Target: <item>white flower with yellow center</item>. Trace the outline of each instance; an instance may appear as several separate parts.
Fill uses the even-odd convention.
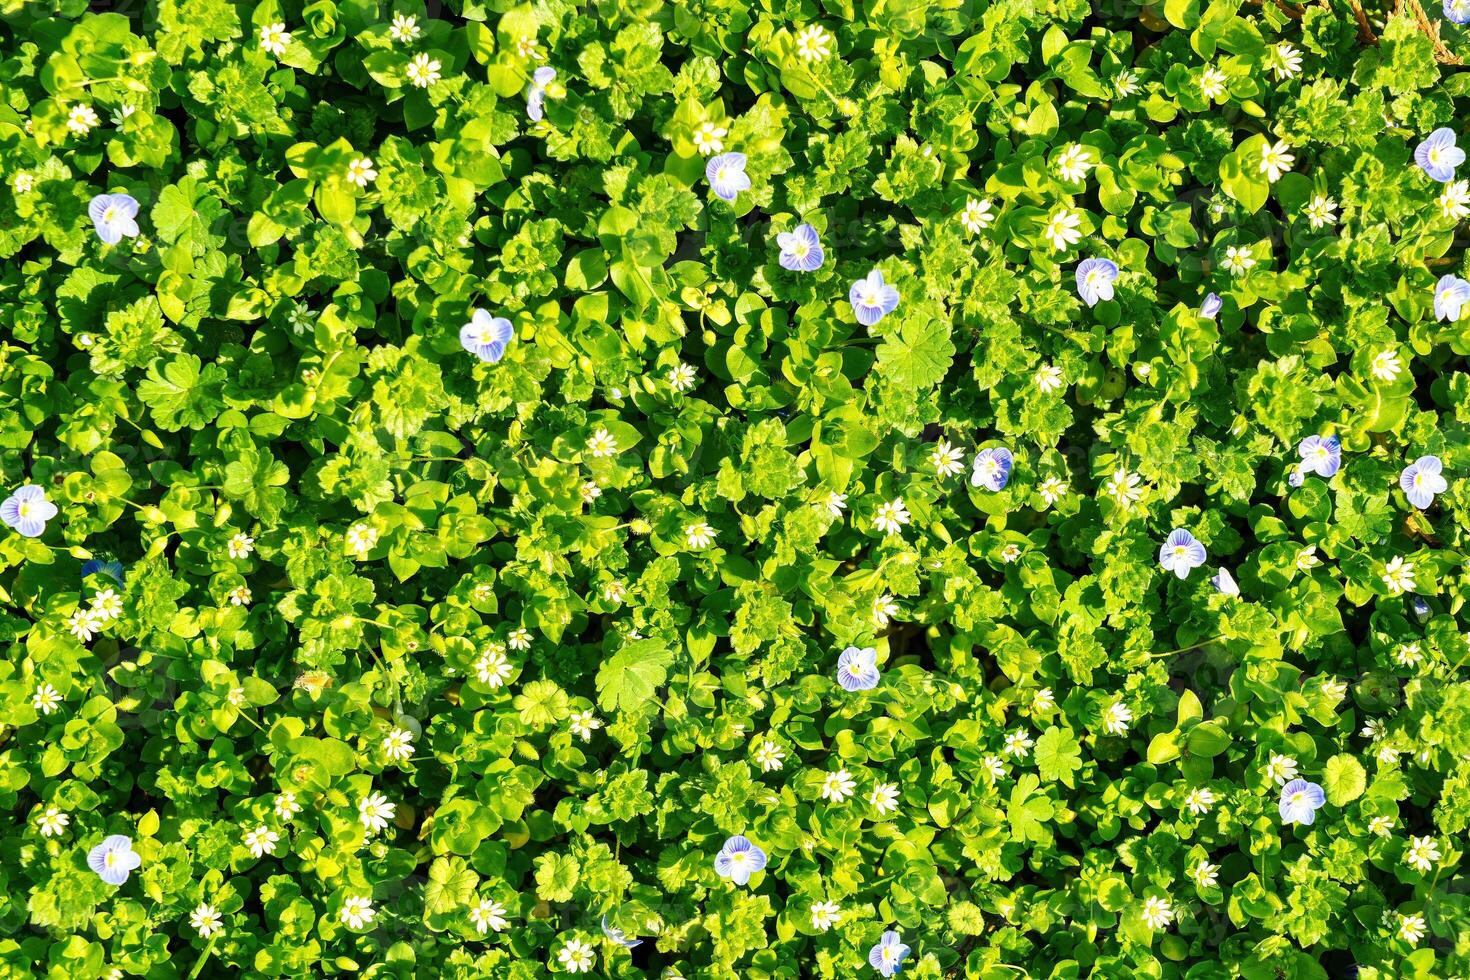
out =
[[[95,111],[89,105],[76,105],[69,110],[67,120],[67,127],[74,134],[84,136],[100,123],[100,119]]]
[[[68,825],[70,821],[68,814],[56,807],[52,806],[45,809],[36,819],[37,830],[45,837],[51,837],[60,835]]]
[[[977,234],[993,223],[995,216],[992,203],[987,199],[970,198],[967,202],[960,215],[960,222],[967,232],[972,235]]]
[[[958,474],[963,470],[964,466],[962,458],[963,452],[960,448],[954,446],[944,439],[939,439],[929,456],[929,461],[941,479]]]
[[[413,41],[419,36],[420,30],[415,16],[403,14],[396,14],[392,20],[389,31],[392,40],[401,43]]]
[[[1397,351],[1389,349],[1377,353],[1372,360],[1370,369],[1374,378],[1386,382],[1392,382],[1399,376],[1404,366]]]
[[[1226,94],[1227,80],[1223,72],[1211,65],[1203,71],[1198,82],[1200,92],[1206,100],[1214,101],[1219,99]]]
[[[1401,556],[1396,556],[1385,565],[1381,575],[1381,579],[1391,595],[1397,596],[1412,591],[1416,588],[1414,565],[1405,561]]]
[[[718,532],[705,521],[696,521],[687,525],[684,529],[686,542],[689,547],[697,550],[708,547],[714,540]]]
[[[708,156],[722,152],[724,148],[724,139],[728,134],[727,128],[706,120],[693,132],[692,141],[696,149],[701,155]]]
[[[1437,201],[1441,213],[1445,218],[1457,221],[1470,217],[1470,180],[1460,180],[1446,183]]]
[[[348,182],[360,188],[364,188],[378,176],[378,172],[374,168],[371,158],[363,157],[351,159],[345,176]]]
[[[274,854],[276,844],[279,839],[279,835],[265,826],[259,826],[246,832],[243,837],[243,844],[255,858]]]
[[[405,72],[407,80],[414,86],[427,89],[441,79],[441,63],[437,60],[424,53],[419,53],[410,60]]]
[[[902,498],[895,498],[894,500],[880,504],[876,510],[873,521],[876,528],[888,535],[892,535],[900,533],[902,527],[909,524],[911,517]]]
[[[1042,235],[1055,251],[1063,251],[1081,241],[1082,233],[1080,229],[1081,221],[1081,213],[1069,208],[1062,208],[1050,216]]]
[[[249,557],[253,551],[254,539],[243,533],[237,533],[229,539],[227,546],[228,558],[237,560]]]
[[[885,626],[895,617],[899,614],[900,610],[892,595],[885,593],[873,599],[872,614],[875,625],[880,627]]]
[[[1067,146],[1058,157],[1054,165],[1055,172],[1064,181],[1075,182],[1084,180],[1088,172],[1096,165],[1097,161],[1091,158],[1090,149],[1074,143]]]
[[[221,915],[214,907],[206,903],[202,903],[190,914],[190,925],[197,931],[201,938],[208,939],[223,928]]]
[[[345,536],[347,550],[360,558],[365,557],[377,543],[379,533],[376,528],[360,522],[349,527]]]
[[[605,458],[610,457],[617,453],[618,449],[615,437],[609,433],[605,427],[599,427],[587,440],[587,449],[593,458]]]
[[[1274,183],[1290,170],[1294,163],[1294,156],[1289,152],[1291,148],[1285,141],[1278,141],[1274,144],[1268,143],[1262,147],[1259,165],[1259,171],[1267,176],[1269,182]]]
[[[274,56],[279,57],[284,54],[292,39],[292,35],[287,31],[284,23],[278,22],[261,26],[259,37],[259,44],[261,48]]]
[[[407,761],[413,754],[413,732],[395,725],[383,738],[381,744],[382,751],[387,758],[394,761]]]
[[[821,787],[820,794],[822,799],[835,803],[842,803],[854,793],[857,783],[845,768],[826,774]]]
[[[340,921],[353,929],[360,929],[372,922],[376,916],[376,912],[369,897],[363,896],[349,896],[344,901],[340,910]]]
[[[1327,225],[1336,224],[1337,220],[1336,211],[1338,206],[1335,200],[1325,194],[1317,194],[1312,197],[1305,210],[1309,224],[1312,229],[1319,229]]]
[[[804,61],[811,62],[823,60],[828,56],[833,38],[821,25],[813,24],[803,29],[796,37],[795,46],[797,55]]]

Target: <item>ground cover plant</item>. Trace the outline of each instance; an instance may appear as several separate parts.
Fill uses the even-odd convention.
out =
[[[1463,853],[1470,817],[1470,643],[1466,636],[1470,314],[1462,224],[1470,216],[1468,4],[1183,0],[683,0],[384,2],[0,0],[0,805],[0,973],[7,977],[1123,977],[1370,978],[1470,976],[1470,912]]]

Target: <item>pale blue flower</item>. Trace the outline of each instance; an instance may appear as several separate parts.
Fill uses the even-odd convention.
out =
[[[1224,595],[1236,597],[1240,595],[1239,587],[1230,572],[1222,566],[1211,579],[1211,583],[1218,592]]]
[[[113,560],[106,561],[91,559],[84,563],[81,569],[81,577],[86,578],[94,574],[104,574],[112,578],[120,585],[124,584],[124,566],[121,562]]]
[[[89,201],[88,212],[100,240],[109,245],[118,243],[122,237],[137,237],[141,231],[135,219],[139,211],[139,202],[127,193],[113,194],[99,194]]]
[[[499,317],[492,317],[486,310],[474,309],[470,323],[465,323],[460,332],[460,343],[467,352],[476,354],[482,361],[493,363],[501,359],[515,332],[510,320]]]
[[[903,962],[911,953],[910,947],[902,943],[898,931],[884,931],[879,943],[870,949],[869,962],[883,977],[892,977],[899,973]]]
[[[556,72],[554,68],[547,66],[543,66],[536,69],[526,94],[527,106],[526,110],[528,118],[534,121],[541,121],[544,117],[544,103],[546,95],[546,88],[556,77]]]
[[[141,856],[132,850],[132,842],[129,837],[122,835],[114,835],[108,837],[90,850],[87,859],[88,865],[105,882],[114,886],[124,884],[131,872],[141,865]]]
[[[1315,814],[1326,802],[1325,793],[1320,785],[1301,779],[1295,779],[1282,786],[1279,808],[1280,815],[1284,823],[1312,825],[1315,820]]]
[[[861,648],[849,646],[839,655],[837,677],[840,686],[849,691],[866,690],[876,687],[880,679],[880,674],[876,664],[876,650],[872,648]]]
[[[885,283],[881,270],[874,268],[865,278],[854,282],[849,290],[849,300],[857,320],[865,326],[875,325],[885,316],[895,310],[899,306],[900,294],[896,288]]]
[[[1200,307],[1200,316],[1214,320],[1223,306],[1223,300],[1215,293],[1211,291],[1205,298]]]
[[[781,249],[778,260],[781,267],[792,271],[811,272],[821,267],[824,260],[824,251],[816,231],[810,224],[803,223],[789,232],[785,232],[777,234],[777,242]]]
[[[1165,571],[1173,572],[1180,580],[1186,579],[1191,570],[1204,564],[1207,558],[1206,548],[1186,529],[1175,529],[1169,535],[1159,550],[1159,562]]]
[[[1289,471],[1288,480],[1289,485],[1295,488],[1300,487],[1304,484],[1304,474],[1299,467],[1294,467]]]
[[[1079,263],[1075,275],[1077,289],[1080,297],[1091,307],[1101,300],[1111,300],[1114,296],[1113,284],[1119,274],[1119,267],[1108,259],[1090,258]]]
[[[729,837],[715,858],[714,867],[718,875],[742,886],[747,884],[752,874],[765,868],[767,864],[767,857],[764,851],[742,835]]]
[[[608,939],[617,944],[629,949],[635,948],[642,943],[642,939],[628,939],[624,930],[608,926],[605,913],[601,918],[601,930]]]
[[[0,520],[23,536],[32,538],[40,536],[44,532],[46,523],[58,513],[57,507],[48,501],[42,487],[26,483],[0,504]]]
[[[1415,150],[1414,158],[1419,167],[1433,180],[1441,182],[1449,182],[1454,176],[1455,169],[1466,159],[1465,152],[1456,146],[1456,135],[1452,129],[1443,127],[1432,132]]]
[[[745,171],[747,160],[743,153],[731,152],[712,156],[706,165],[706,178],[716,196],[728,202],[733,202],[740,192],[749,190],[751,182]]]
[[[1330,478],[1338,472],[1341,466],[1341,450],[1339,437],[1313,435],[1302,440],[1297,450],[1302,461],[1299,471],[1304,475],[1315,473],[1325,478]]]
[[[1437,456],[1427,455],[1417,459],[1402,471],[1399,482],[1401,488],[1412,505],[1421,510],[1428,509],[1432,504],[1436,494],[1444,492],[1447,488],[1447,482],[1442,475],[1442,462]]]
[[[992,492],[998,492],[1004,489],[1008,483],[1013,467],[1013,456],[1009,450],[1004,447],[981,449],[973,460],[971,486],[982,487]]]
[[[1443,0],[1442,9],[1444,17],[1455,24],[1463,26],[1470,22],[1470,0]]]
[[[1434,312],[1437,321],[1457,322],[1460,318],[1462,307],[1470,301],[1470,282],[1453,275],[1447,275],[1441,277],[1436,285],[1434,299]]]
[[[1413,615],[1418,623],[1422,624],[1428,621],[1431,615],[1431,609],[1426,599],[1418,595],[1412,595],[1410,603]]]

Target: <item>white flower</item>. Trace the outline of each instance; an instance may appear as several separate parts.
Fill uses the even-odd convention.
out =
[[[1000,556],[1004,563],[1013,563],[1019,559],[1022,553],[1020,547],[1014,543],[1009,543],[1003,547]]]
[[[1191,790],[1185,798],[1184,805],[1192,814],[1197,816],[1207,813],[1212,805],[1217,801],[1211,789],[1205,788],[1197,788]]]
[[[872,520],[876,528],[889,535],[898,534],[903,526],[909,524],[910,516],[902,499],[897,497],[893,500],[879,505]]]
[[[303,807],[296,801],[295,794],[290,792],[282,792],[275,797],[273,803],[273,811],[278,819],[289,822]]]
[[[875,786],[868,797],[868,802],[882,815],[897,810],[899,803],[899,794],[897,784],[881,783]]]
[[[1043,236],[1055,251],[1063,251],[1081,240],[1082,234],[1080,228],[1081,214],[1071,208],[1062,208],[1051,215],[1043,232]]]
[[[1131,711],[1128,707],[1120,702],[1114,702],[1103,712],[1102,721],[1104,729],[1110,735],[1122,735],[1126,733],[1133,718]]]
[[[1042,688],[1035,692],[1032,698],[1031,709],[1033,713],[1037,713],[1047,711],[1056,705],[1054,694],[1050,688]]]
[[[1249,247],[1227,246],[1223,266],[1234,276],[1242,276],[1257,263]]]
[[[48,683],[40,683],[33,692],[32,705],[34,709],[44,715],[48,715],[54,712],[62,702],[58,690]]]
[[[1055,162],[1054,168],[1058,176],[1065,181],[1072,182],[1084,180],[1089,170],[1096,166],[1096,161],[1091,160],[1089,149],[1073,142],[1064,149]]]
[[[1198,83],[1201,94],[1208,100],[1213,101],[1225,95],[1227,79],[1223,72],[1213,66],[1208,66],[1202,73]]]
[[[1405,864],[1421,872],[1427,873],[1433,869],[1436,863],[1440,861],[1442,856],[1437,842],[1431,837],[1411,836],[1409,845],[1404,852],[1403,859]]]
[[[1311,229],[1319,229],[1327,225],[1337,224],[1336,210],[1338,205],[1335,200],[1325,194],[1315,194],[1307,206],[1305,212]]]
[[[427,88],[441,79],[441,63],[423,52],[414,56],[408,65],[406,71],[407,80],[416,87]]]
[[[929,457],[930,462],[939,477],[944,478],[960,473],[964,467],[962,460],[963,451],[959,448],[952,445],[945,439],[940,439],[936,444]]]
[[[755,760],[763,772],[779,771],[782,767],[785,754],[779,745],[768,739],[762,742],[755,751]]]
[[[840,907],[837,903],[829,901],[817,902],[811,906],[811,916],[813,928],[821,932],[827,932],[840,921],[842,913]]]
[[[622,582],[614,580],[606,584],[603,589],[603,596],[608,602],[621,603],[625,597],[626,593],[626,588]]]
[[[420,30],[416,22],[416,16],[401,14],[396,14],[393,19],[390,28],[390,36],[393,41],[402,43],[414,40],[419,36]]]
[[[809,62],[819,61],[825,59],[829,53],[829,47],[833,39],[831,35],[821,25],[813,24],[806,27],[797,35],[795,45],[797,55],[803,60]]]
[[[1121,508],[1125,510],[1140,499],[1143,493],[1140,487],[1141,479],[1138,475],[1120,467],[1116,469],[1104,487],[1104,493],[1114,499]]]
[[[1268,67],[1276,76],[1279,81],[1291,78],[1298,74],[1301,69],[1301,54],[1289,42],[1281,41],[1270,48],[1267,60]]]
[[[1407,667],[1415,667],[1422,663],[1424,658],[1421,646],[1418,642],[1397,645],[1394,653],[1394,659],[1399,665]]]
[[[586,481],[581,486],[579,490],[580,496],[584,503],[590,504],[602,495],[602,491],[595,481]]]
[[[1398,933],[1400,939],[1411,944],[1417,944],[1426,932],[1426,920],[1420,915],[1412,914],[1410,915],[1401,915]]]
[[[545,60],[545,55],[541,48],[537,39],[533,36],[519,38],[517,45],[517,53],[523,60]]]
[[[709,546],[714,540],[718,532],[705,521],[696,521],[687,525],[684,529],[687,546],[696,549],[702,549]]]
[[[1214,887],[1217,883],[1217,874],[1219,867],[1201,859],[1188,873],[1200,888]]]
[[[840,519],[847,505],[848,494],[840,493],[834,491],[829,493],[823,503],[823,505],[830,515]]]
[[[104,624],[120,617],[123,611],[122,598],[112,588],[104,588],[92,597],[90,611],[99,624]]]
[[[985,755],[981,761],[981,770],[992,783],[1004,777],[1005,772],[1004,762],[998,757],[994,755]]]
[[[1389,837],[1395,820],[1389,816],[1381,815],[1375,817],[1370,820],[1368,827],[1369,832],[1383,838]]]
[[[1141,914],[1144,923],[1152,930],[1159,930],[1165,928],[1173,921],[1175,914],[1173,909],[1167,899],[1153,896],[1146,899]]]
[[[1034,742],[1026,731],[1021,728],[1006,735],[1003,749],[1003,753],[1018,758],[1023,758],[1027,756]]]
[[[365,896],[349,896],[344,901],[340,911],[340,920],[352,929],[359,929],[372,922],[376,916],[376,912],[369,897]]]
[[[396,805],[388,801],[386,797],[375,791],[360,800],[358,807],[360,821],[367,830],[374,833],[385,829],[396,814]]]
[[[594,731],[602,727],[602,723],[591,710],[575,712],[570,716],[568,723],[570,731],[578,736],[585,742],[590,740]]]
[[[286,31],[284,23],[278,22],[264,25],[260,28],[259,41],[260,47],[269,53],[278,57],[284,54],[293,36]]]
[[[206,903],[201,903],[190,915],[190,924],[198,933],[202,937],[207,939],[223,928],[221,915],[214,907]]]
[[[93,611],[89,609],[77,609],[68,620],[67,624],[69,633],[83,643],[90,641],[103,625]]]
[[[1416,582],[1413,564],[1404,561],[1402,557],[1396,556],[1385,565],[1381,578],[1391,595],[1397,596],[1416,588]]]
[[[495,690],[501,687],[512,673],[512,669],[505,655],[504,650],[499,644],[491,644],[475,662],[474,667],[478,680]]]
[[[878,627],[887,626],[891,618],[896,617],[900,611],[898,605],[891,595],[884,593],[874,599],[872,610],[873,620]]]
[[[587,441],[587,449],[594,458],[605,458],[614,455],[618,450],[615,437],[610,434],[605,427],[599,427]]]
[[[1060,390],[1064,385],[1064,378],[1062,370],[1054,365],[1044,364],[1037,371],[1034,377],[1037,386],[1043,393],[1050,393]]]
[[[578,973],[590,971],[595,961],[595,954],[591,945],[579,939],[571,939],[564,945],[558,954],[558,959],[569,973]]]
[[[121,127],[127,119],[137,111],[137,106],[130,103],[122,105],[110,115],[110,120],[115,127]]]
[[[529,649],[532,643],[531,635],[527,629],[523,627],[518,627],[510,631],[507,637],[507,644],[511,650],[524,651]]]
[[[232,536],[227,543],[227,552],[230,559],[240,559],[247,558],[253,551],[254,539],[241,532]]]
[[[1037,488],[1046,505],[1051,506],[1068,493],[1068,484],[1057,477],[1048,477]]]
[[[377,529],[367,524],[359,522],[353,525],[347,530],[345,538],[347,550],[361,558],[366,556],[376,544],[379,536]]]
[[[697,151],[704,156],[709,156],[724,151],[723,139],[729,134],[727,128],[705,120],[693,133],[692,140]]]
[[[256,858],[274,854],[275,846],[279,839],[279,834],[262,825],[245,833],[243,837],[243,844]]]
[[[1259,171],[1267,176],[1269,182],[1274,183],[1290,170],[1294,163],[1294,157],[1290,152],[1290,147],[1285,141],[1277,141],[1275,145],[1268,143],[1262,147],[1259,165]]]
[[[34,188],[35,182],[35,176],[25,171],[19,171],[12,177],[12,187],[14,192],[17,196],[28,193]]]
[[[842,803],[854,793],[857,783],[845,768],[826,774],[821,789],[821,798],[834,803]]]
[[[1294,758],[1272,753],[1265,768],[1266,777],[1272,780],[1279,786],[1298,777],[1298,763]]]
[[[372,159],[365,157],[358,157],[350,161],[346,176],[347,181],[360,188],[366,188],[367,184],[376,179],[378,173],[374,168]]]
[[[673,390],[679,392],[686,391],[694,387],[697,377],[695,370],[691,365],[680,362],[670,369],[668,376],[668,383]]]
[[[973,235],[977,234],[989,226],[995,220],[992,203],[987,199],[970,198],[967,202],[960,215],[960,222],[967,232]]]
[[[45,809],[36,819],[37,828],[44,837],[51,837],[60,835],[70,821],[67,813],[54,806]]]
[[[252,598],[251,590],[246,586],[242,585],[231,589],[227,595],[227,599],[232,606],[241,606],[248,605]]]
[[[384,737],[381,743],[382,751],[387,758],[394,761],[406,761],[413,755],[413,733],[405,728],[394,726]]]
[[[1129,69],[1121,72],[1114,78],[1113,85],[1118,97],[1123,98],[1129,97],[1137,92],[1139,87],[1139,77],[1136,71]]]
[[[1446,183],[1437,202],[1444,217],[1453,220],[1458,221],[1470,216],[1470,180],[1460,180]]]
[[[1371,363],[1371,372],[1374,377],[1382,381],[1391,382],[1397,378],[1403,369],[1403,363],[1397,351],[1392,349],[1387,349],[1376,354]]]
[[[1316,555],[1317,549],[1315,545],[1307,545],[1298,550],[1294,560],[1295,568],[1300,571],[1308,571],[1313,568],[1320,566],[1321,562]]]
[[[481,897],[471,909],[469,913],[472,923],[478,932],[483,935],[492,930],[498,933],[508,928],[509,922],[504,916],[506,909],[502,904],[491,899]]]
[[[67,120],[67,127],[74,134],[84,136],[93,128],[100,124],[100,118],[91,106],[79,104],[70,109]]]

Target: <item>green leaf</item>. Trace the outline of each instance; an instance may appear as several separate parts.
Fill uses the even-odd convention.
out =
[[[1323,785],[1329,802],[1335,806],[1342,806],[1356,799],[1363,794],[1366,788],[1366,776],[1365,769],[1355,757],[1345,754],[1338,754],[1329,759],[1326,765],[1323,780]]]
[[[674,656],[656,639],[644,639],[628,645],[603,663],[596,676],[599,705],[605,710],[630,710],[645,703],[666,680],[668,667],[673,663]]]
[[[1035,758],[1041,777],[1049,781],[1060,780],[1069,787],[1073,785],[1072,774],[1081,768],[1080,747],[1071,731],[1054,726],[1048,728],[1038,739],[1034,748]]]

